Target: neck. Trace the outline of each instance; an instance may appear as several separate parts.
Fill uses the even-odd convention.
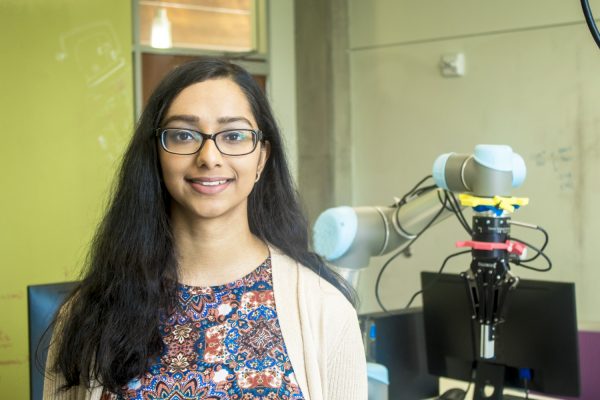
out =
[[[211,286],[220,285],[234,281],[246,275],[255,269],[270,253],[265,243],[251,233],[248,223],[247,214],[242,218],[234,218],[226,216],[212,219],[202,219],[181,215],[174,211],[171,216],[171,222],[178,263],[179,281],[185,284],[195,286]]]

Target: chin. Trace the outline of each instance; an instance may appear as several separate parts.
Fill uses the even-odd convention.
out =
[[[196,218],[200,219],[209,220],[216,219],[228,215],[227,211],[215,210],[204,210],[200,211],[197,211],[194,213]]]
[[[205,219],[214,219],[224,217],[235,217],[236,215],[240,217],[246,217],[246,212],[247,207],[245,202],[235,205],[213,204],[204,204],[203,206],[197,205],[190,211],[196,218]]]
[[[194,220],[224,218],[222,217],[233,218],[239,217],[242,218],[247,218],[247,200],[244,198],[238,200],[222,198],[220,199],[215,198],[209,199],[191,198],[187,197],[181,201],[174,201],[171,210],[173,215],[179,215],[185,219]]]

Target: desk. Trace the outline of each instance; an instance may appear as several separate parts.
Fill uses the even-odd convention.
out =
[[[468,382],[456,380],[445,378],[439,378],[439,389],[440,393],[444,393],[447,390],[454,388],[460,388],[464,390],[468,387]],[[524,391],[521,390],[509,389],[508,388],[504,390],[504,395],[515,396],[523,400],[525,397]],[[535,394],[535,395],[530,394],[529,397],[530,400],[556,400],[559,398],[553,397],[543,396]],[[470,400],[473,398],[474,386],[472,383],[470,389],[465,398],[465,400]]]

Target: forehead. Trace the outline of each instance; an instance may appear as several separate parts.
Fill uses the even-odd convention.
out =
[[[191,115],[199,117],[202,120],[213,120],[224,117],[236,117],[241,116],[246,118],[255,124],[255,121],[250,104],[246,96],[238,84],[228,78],[221,78],[217,79],[212,79],[190,85],[181,91],[174,99],[169,108],[165,117],[173,115]]]

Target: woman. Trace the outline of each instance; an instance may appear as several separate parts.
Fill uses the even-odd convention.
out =
[[[205,58],[177,67],[164,79],[149,100],[125,155],[112,201],[94,239],[81,285],[67,302],[57,320],[49,356],[43,397],[58,399],[145,399],[149,398],[210,399],[366,399],[366,365],[356,314],[352,304],[352,291],[308,249],[307,224],[299,208],[282,147],[281,138],[265,96],[250,75],[240,67],[222,60]]]

